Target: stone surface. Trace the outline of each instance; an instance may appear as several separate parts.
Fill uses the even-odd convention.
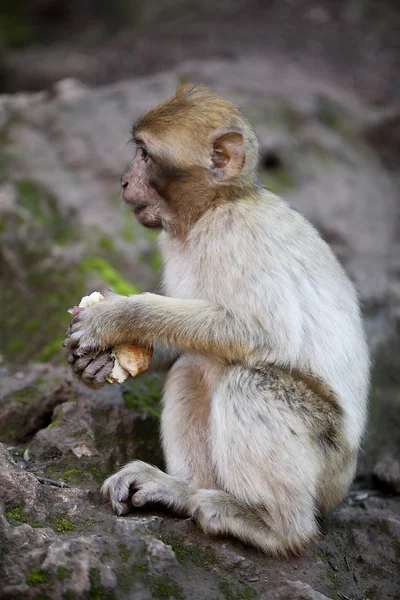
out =
[[[17,420],[20,425],[9,437],[7,446],[0,444],[0,595],[7,600],[49,598],[54,600],[87,598],[134,599],[240,600],[245,599],[314,600],[351,598],[355,600],[395,600],[398,596],[398,584],[400,532],[400,497],[388,496],[361,480],[354,485],[348,497],[322,524],[322,536],[312,544],[304,556],[285,559],[271,559],[231,539],[213,539],[203,534],[190,519],[175,518],[158,505],[135,511],[126,517],[116,517],[98,493],[102,480],[119,465],[133,458],[142,458],[163,466],[158,441],[158,403],[160,380],[149,377],[132,381],[129,389],[112,384],[97,393],[80,386],[64,368],[36,365],[14,372],[2,368],[2,436]],[[46,403],[47,419],[35,420],[32,414]],[[30,428],[24,428],[24,413]],[[30,402],[24,403],[17,401],[22,397]]]
[[[75,80],[62,80],[50,91],[28,94],[4,95],[0,97],[1,162],[0,213],[0,245],[4,259],[3,279],[8,282],[4,301],[13,303],[13,313],[6,310],[1,318],[4,333],[1,351],[6,358],[13,360],[47,360],[58,353],[51,341],[60,339],[68,321],[66,309],[88,291],[109,286],[125,294],[140,289],[152,290],[158,284],[160,260],[151,235],[138,225],[119,199],[119,176],[133,154],[128,142],[130,124],[146,109],[172,93],[180,81],[187,79],[204,82],[229,99],[243,106],[259,134],[261,145],[262,178],[266,186],[280,194],[312,221],[331,244],[357,285],[365,311],[369,336],[374,347],[388,340],[400,307],[400,285],[397,265],[400,254],[398,183],[397,172],[382,163],[382,152],[368,136],[370,129],[387,120],[387,112],[367,104],[353,92],[332,84],[328,78],[290,63],[286,69],[283,60],[244,56],[236,61],[185,61],[172,70],[100,88],[91,88]]]
[[[400,494],[400,462],[392,456],[384,456],[375,466],[373,470],[373,475],[379,484],[385,489],[390,492]]]
[[[309,586],[300,581],[289,581],[279,584],[273,591],[269,591],[267,595],[263,594],[260,596],[261,600],[330,600],[328,597],[314,590]]]

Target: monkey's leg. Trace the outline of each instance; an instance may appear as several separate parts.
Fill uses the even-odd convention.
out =
[[[211,459],[210,427],[210,412],[211,400],[207,384],[204,380],[200,362],[183,355],[176,362],[169,373],[164,392],[161,425],[163,449],[167,467],[167,472],[190,484],[191,488],[213,488],[217,487]]]
[[[113,508],[119,515],[129,512],[129,496],[133,506],[142,506],[149,502],[159,502],[180,513],[189,513],[188,500],[196,487],[216,487],[211,464],[211,454],[209,442],[209,423],[210,397],[198,365],[188,358],[182,356],[176,361],[169,374],[163,398],[164,406],[162,417],[162,438],[169,475],[156,468],[141,461],[134,461],[128,464],[120,471],[106,480],[102,489],[103,493],[110,497]],[[132,494],[132,488],[137,490]]]
[[[274,553],[283,553],[300,549],[316,534],[315,503],[318,476],[320,469],[318,454],[312,446],[309,427],[293,408],[293,389],[284,389],[288,378],[270,377],[238,366],[227,369],[212,400],[210,436],[213,441],[212,458],[221,491],[215,490],[198,490],[190,499],[191,513],[205,532],[217,534],[230,534],[267,552]]]

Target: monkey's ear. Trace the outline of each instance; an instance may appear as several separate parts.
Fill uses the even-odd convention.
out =
[[[241,129],[230,127],[219,128],[214,131],[211,140],[212,145],[211,162],[211,167],[215,180],[220,181],[227,181],[239,175],[243,167],[245,160],[244,138]]]

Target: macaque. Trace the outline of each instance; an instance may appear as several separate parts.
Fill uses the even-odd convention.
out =
[[[164,392],[161,428],[167,473],[141,461],[133,461],[105,481],[102,490],[118,516],[152,501],[162,503],[180,515],[191,516],[208,535],[230,535],[269,554],[281,555],[302,551],[318,532],[317,517],[326,513],[344,497],[352,481],[365,424],[369,376],[369,358],[356,291],[329,247],[310,223],[278,197],[263,188],[258,175],[259,145],[254,131],[239,108],[202,86],[184,84],[168,99],[147,111],[136,123],[132,131],[137,153],[121,177],[122,196],[143,226],[158,230],[164,265],[164,295],[146,293],[128,297],[112,296],[80,313],[72,322],[65,343],[70,349],[69,361],[80,378],[95,387],[104,384],[113,364],[107,351],[125,342],[155,349],[152,366],[170,368]]]

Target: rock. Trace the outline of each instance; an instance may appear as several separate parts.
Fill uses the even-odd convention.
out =
[[[323,535],[312,544],[304,556],[285,560],[268,558],[234,540],[209,538],[200,531],[190,519],[177,519],[158,507],[148,507],[123,518],[115,517],[110,508],[100,497],[99,488],[103,475],[100,471],[116,459],[139,457],[145,446],[140,444],[150,410],[156,410],[151,403],[140,410],[140,397],[131,390],[130,407],[125,404],[119,386],[109,386],[102,393],[85,390],[71,380],[70,387],[77,395],[74,402],[67,398],[53,410],[54,427],[39,429],[21,448],[13,447],[14,460],[4,446],[0,444],[0,585],[4,599],[47,597],[56,600],[62,597],[108,597],[116,599],[171,598],[193,600],[235,598],[285,598],[324,599],[342,595],[359,598],[361,584],[366,596],[380,600],[396,596],[399,561],[396,549],[400,541],[399,519],[400,499],[387,498],[375,491],[359,490],[333,512],[325,522]],[[19,394],[21,381],[33,387],[37,376],[43,375],[43,367],[23,370],[23,380],[14,380],[9,372],[4,379],[9,396],[13,387]],[[77,456],[76,427],[85,429],[85,441],[81,441],[90,451]],[[61,371],[46,366],[45,373],[56,389],[61,385],[53,377]],[[110,443],[101,444],[98,429],[106,433]],[[28,463],[22,459],[27,447],[31,451]],[[56,483],[64,479],[70,487],[59,488]]]
[[[314,590],[308,585],[300,581],[287,581],[280,585],[272,591],[268,592],[268,595],[261,594],[260,600],[331,600],[330,598]]]
[[[3,377],[4,386],[0,396],[0,435],[11,443],[24,445],[16,451],[18,460],[24,464],[24,456],[29,458],[29,466],[37,474],[59,479],[69,484],[81,484],[97,490],[103,478],[134,457],[163,466],[159,442],[158,427],[158,401],[161,393],[162,379],[156,375],[130,381],[124,386],[108,385],[99,391],[93,391],[79,384],[73,377],[69,369],[48,365],[46,372],[38,368],[28,369],[19,380],[12,372],[6,372]],[[48,461],[51,461],[51,471],[48,470]]]
[[[71,78],[59,82],[51,92],[0,96],[0,103],[4,135],[0,144],[8,166],[2,187],[7,208],[3,214],[0,230],[0,246],[5,257],[4,277],[7,281],[5,304],[14,307],[1,318],[4,335],[2,355],[16,361],[47,360],[57,354],[68,320],[65,310],[89,290],[111,286],[121,293],[133,293],[129,280],[141,289],[151,289],[158,284],[160,260],[152,237],[120,206],[118,177],[132,156],[126,132],[130,125],[144,110],[172,93],[178,80],[189,78],[207,83],[219,93],[244,107],[259,133],[262,146],[262,178],[267,187],[281,194],[315,224],[332,246],[356,283],[365,309],[370,340],[374,348],[388,339],[400,307],[398,264],[400,248],[396,224],[399,214],[396,174],[383,167],[375,147],[365,133],[381,114],[354,94],[323,77],[294,65],[288,70],[273,58],[253,59],[245,56],[236,61],[186,61],[171,71],[93,89]],[[274,81],[274,87],[266,86],[266,81]]]
[[[378,485],[389,492],[400,494],[400,462],[392,456],[385,456],[375,466],[372,473]]]
[[[4,374],[2,390],[0,392],[0,434],[3,440],[8,440],[12,442],[23,442],[30,438],[40,429],[50,424],[52,414],[56,406],[77,396],[70,378],[65,377],[66,372],[65,368],[52,367],[48,374],[29,368],[25,373]]]

